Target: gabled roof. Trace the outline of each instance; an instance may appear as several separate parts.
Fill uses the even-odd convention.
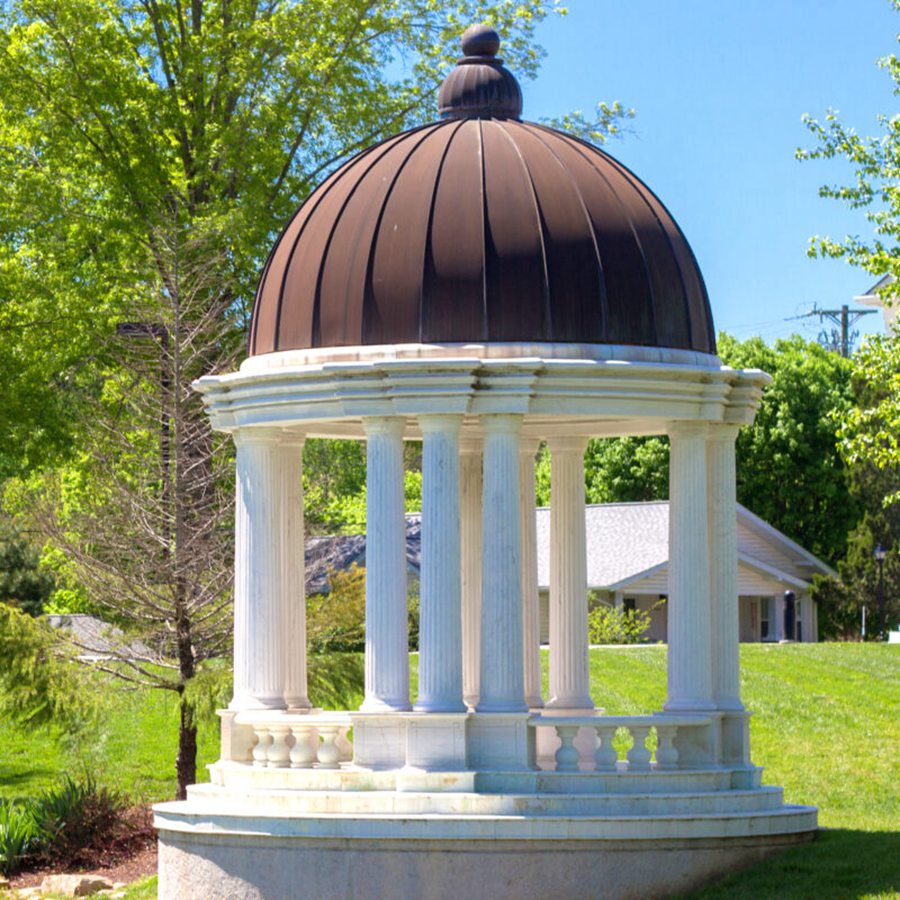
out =
[[[330,589],[329,580],[329,572],[333,570],[342,571],[354,564],[365,567],[366,555],[366,535],[345,535],[319,536],[305,539],[306,594],[327,593]],[[421,552],[421,515],[409,513],[406,517],[406,548],[407,566],[414,574],[418,574]]]
[[[642,502],[587,505],[586,523],[588,586],[593,589],[619,590],[655,574],[668,565],[668,555],[669,501]],[[795,587],[806,587],[814,573],[834,575],[834,571],[811,553],[738,503],[738,546],[740,562]],[[539,508],[537,512],[538,576],[540,587],[549,586],[550,508]],[[783,559],[781,566],[759,558],[759,541],[771,549],[772,554]]]
[[[94,661],[118,658],[148,660],[157,656],[143,641],[136,639],[129,639],[121,629],[90,614],[47,614],[46,619],[51,628],[60,629],[79,651],[78,655],[81,659]]]

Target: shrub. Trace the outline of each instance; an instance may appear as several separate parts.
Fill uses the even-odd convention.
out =
[[[29,858],[51,863],[69,864],[77,860],[80,852],[89,847],[99,846],[113,830],[121,804],[119,798],[106,788],[98,786],[92,775],[86,774],[77,781],[65,774],[60,783],[48,789],[37,799],[21,801],[0,801],[0,872],[7,875],[19,870]]]
[[[593,644],[632,644],[644,642],[651,623],[651,613],[665,601],[660,601],[649,610],[628,610],[613,607],[597,601],[595,596],[591,596],[588,617],[589,641]]]
[[[0,801],[0,872],[7,876],[20,868],[27,856],[38,848],[40,832],[34,817],[33,804],[28,802]]]
[[[98,786],[93,776],[87,772],[78,782],[66,774],[60,783],[44,792],[33,804],[33,816],[38,829],[42,846],[42,856],[55,862],[67,863],[76,859],[80,851],[95,845],[107,835],[115,823],[118,811],[122,805],[115,793],[104,787]]]

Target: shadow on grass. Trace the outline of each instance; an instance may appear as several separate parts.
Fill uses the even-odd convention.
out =
[[[900,890],[900,831],[860,831],[841,829],[822,829],[812,843],[796,847],[704,889],[685,896],[695,900],[750,898],[794,898],[807,900],[848,900],[865,896],[896,896]]]
[[[0,769],[0,795],[10,796],[17,786],[28,785],[29,789],[33,788],[35,782],[45,781],[49,782],[55,779],[58,774],[57,770],[51,767],[43,766],[33,766],[29,768],[12,772]]]

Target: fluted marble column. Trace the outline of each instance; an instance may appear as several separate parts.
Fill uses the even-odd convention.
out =
[[[289,702],[296,707],[309,706],[305,691],[306,667],[303,542],[302,537],[302,495],[298,488],[301,466],[300,447],[274,428],[247,429],[235,432],[236,462],[234,680],[232,709],[285,708]]]
[[[460,447],[461,568],[463,688],[464,701],[470,708],[478,704],[480,672],[482,527],[482,441],[476,438],[463,438]]]
[[[584,455],[587,438],[563,436],[548,440],[551,457],[550,611],[550,699],[547,706],[568,709],[592,709],[594,705],[590,695],[589,678],[587,611],[587,573],[585,519]]]
[[[482,637],[478,712],[527,712],[524,692],[521,568],[521,515],[519,469],[519,435],[522,419],[520,415],[492,414],[481,417],[484,436],[483,481]]]
[[[743,710],[740,694],[739,659],[739,612],[737,574],[736,474],[735,459],[735,441],[740,427],[733,425],[711,425],[707,441],[710,585],[712,623],[712,692],[717,708],[729,710]]]
[[[419,665],[419,692],[415,710],[428,712],[465,712],[462,689],[461,588],[460,543],[459,432],[463,416],[433,414],[418,417],[423,439],[422,534],[420,582]]]
[[[285,547],[279,562],[285,625],[281,636],[285,661],[284,700],[288,709],[306,709],[310,707],[307,682],[307,645],[305,577],[304,512],[304,496],[302,478],[302,458],[304,436],[289,434],[280,442],[279,453],[284,454],[283,467],[283,523],[285,530]]]
[[[712,676],[711,659],[712,633],[709,573],[708,483],[706,444],[708,426],[703,423],[675,423],[670,428],[669,576],[668,614],[668,698],[664,709],[673,711],[706,710],[712,707]]]
[[[409,686],[406,549],[404,496],[403,439],[404,419],[394,417],[373,417],[362,419],[367,439],[367,509],[365,697],[361,710],[368,712],[410,709]]]
[[[537,557],[535,467],[535,457],[539,441],[532,438],[524,438],[520,441],[519,454],[521,528],[521,568],[523,611],[523,650],[525,699],[529,708],[542,708],[540,654],[540,614]]]

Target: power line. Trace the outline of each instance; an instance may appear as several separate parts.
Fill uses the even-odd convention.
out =
[[[789,321],[817,316],[821,324],[826,318],[839,328],[839,350],[842,357],[846,358],[850,357],[850,346],[858,334],[858,331],[851,334],[850,329],[862,316],[878,313],[878,309],[869,309],[863,310],[857,309],[851,310],[846,303],[838,309],[829,310],[816,308],[815,303],[811,311],[785,320]],[[823,330],[819,336],[819,342],[825,346],[834,346],[835,341]]]

